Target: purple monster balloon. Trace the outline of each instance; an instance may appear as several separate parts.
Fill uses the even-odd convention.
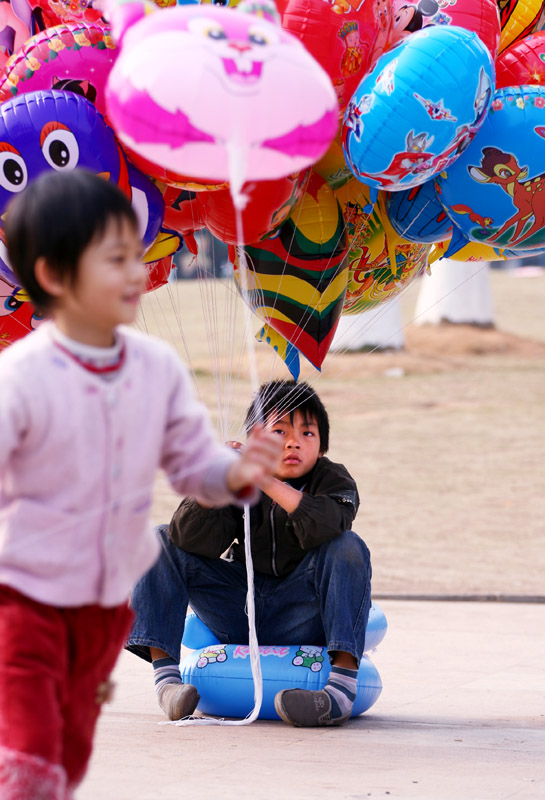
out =
[[[75,93],[52,90],[24,94],[0,105],[0,217],[14,195],[24,190],[28,183],[47,170],[65,171],[78,167],[90,170],[115,183],[130,197],[138,217],[144,245],[148,246],[155,240],[163,221],[164,205],[161,193],[147,177],[128,162],[113,132],[89,100]],[[3,228],[0,226],[0,276],[16,287],[19,282],[10,267],[3,237]]]

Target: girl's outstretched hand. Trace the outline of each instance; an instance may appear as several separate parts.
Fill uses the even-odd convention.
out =
[[[251,491],[254,486],[259,486],[261,482],[275,474],[280,466],[281,455],[283,450],[281,439],[263,426],[255,425],[244,447],[237,442],[229,442],[228,444],[239,452],[240,456],[227,470],[227,488],[235,494],[239,494]]]

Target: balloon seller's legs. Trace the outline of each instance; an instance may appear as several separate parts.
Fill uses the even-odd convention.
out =
[[[157,531],[162,547],[160,555],[156,563],[135,587],[131,599],[131,604],[136,616],[135,622],[127,644],[127,649],[150,661],[150,647],[163,651],[172,659],[179,661],[181,641],[183,634],[188,604],[220,640],[226,642],[236,642],[239,631],[248,625],[244,610],[246,597],[245,566],[220,559],[210,559],[187,553],[170,543],[167,526],[160,526]]]
[[[337,538],[310,551],[292,573],[283,579],[269,579],[259,586],[260,595],[257,599],[258,637],[261,644],[292,644],[325,645],[334,659],[337,652],[350,654],[358,663],[363,651],[371,597],[371,569],[369,551],[361,538],[351,531],[347,531]]]
[[[322,625],[322,641],[326,645],[332,664],[331,671],[323,690],[289,689],[279,691],[275,697],[275,709],[283,721],[298,727],[309,727],[341,725],[350,717],[358,688],[358,665],[365,646],[365,636],[370,606],[371,584],[371,569],[369,552],[363,541],[350,530],[332,541],[310,552],[300,566],[305,575],[304,596],[303,607],[308,621],[312,597]],[[311,627],[304,630],[302,617],[298,643],[319,644],[306,638],[314,631]],[[290,598],[282,597],[284,603],[289,599],[295,608],[299,602],[296,595]],[[282,595],[286,588],[298,590],[296,586],[283,587]]]

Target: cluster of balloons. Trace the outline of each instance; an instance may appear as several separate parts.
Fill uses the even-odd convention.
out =
[[[259,337],[274,347],[297,378],[301,353],[320,370],[341,314],[361,313],[395,296],[439,254],[471,259],[507,257],[545,246],[544,170],[539,161],[545,150],[545,33],[541,32],[544,3],[528,0],[279,0],[224,0],[220,3],[167,0],[9,0],[3,3],[0,36],[0,218],[10,198],[43,171],[86,167],[117,183],[130,197],[140,221],[151,291],[168,280],[175,251],[183,245],[196,252],[195,232],[204,229],[229,245],[239,291],[264,324]],[[18,338],[39,322],[11,270],[5,249],[0,243],[0,346]]]

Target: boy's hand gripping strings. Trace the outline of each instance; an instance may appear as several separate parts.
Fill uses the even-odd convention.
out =
[[[227,486],[229,490],[241,498],[252,491],[254,486],[259,486],[262,480],[276,473],[279,468],[283,448],[280,439],[272,433],[270,429],[261,425],[254,425],[246,443],[243,447],[236,443],[228,443],[239,451],[240,457],[229,468],[227,474]]]

